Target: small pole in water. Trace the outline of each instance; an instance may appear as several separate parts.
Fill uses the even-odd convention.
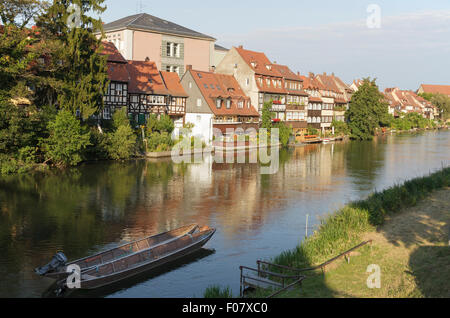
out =
[[[308,228],[309,214],[307,214],[306,217],[306,233],[305,238],[308,238]]]

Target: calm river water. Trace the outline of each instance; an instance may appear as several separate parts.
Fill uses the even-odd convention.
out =
[[[363,198],[373,191],[382,189],[405,180],[427,174],[431,171],[450,165],[450,131],[443,131],[381,137],[371,142],[351,142],[322,145],[314,145],[281,151],[279,172],[274,175],[260,175],[258,164],[216,164],[207,156],[201,164],[174,164],[169,160],[154,162],[142,161],[90,164],[72,170],[0,178],[0,297],[41,297],[52,284],[50,279],[37,277],[32,269],[48,262],[56,251],[63,250],[70,259],[76,259],[112,247],[116,244],[193,223],[215,227],[218,231],[202,252],[153,276],[142,276],[110,289],[79,295],[93,297],[201,297],[205,288],[213,284],[231,287],[235,295],[239,293],[239,265],[254,266],[257,259],[269,259],[284,250],[294,248],[305,235],[306,214],[309,214],[310,227],[317,225],[319,217],[335,210],[351,200]]]

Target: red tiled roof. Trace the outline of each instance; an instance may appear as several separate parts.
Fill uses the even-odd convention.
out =
[[[283,77],[278,71],[273,65],[264,53],[247,50],[240,48],[235,48],[247,64],[258,74],[268,76]],[[267,68],[268,65],[270,69]],[[252,62],[254,65],[253,67]]]
[[[130,76],[128,72],[127,65],[127,64],[107,62],[107,67],[108,79],[112,81],[124,82],[128,82],[130,80]]]
[[[319,97],[309,97],[309,102],[316,102],[321,103],[324,101]]]
[[[276,64],[272,65],[277,69],[279,73],[283,75],[283,77],[284,81],[289,80],[287,81],[292,81],[301,82],[302,86],[303,84],[303,80],[301,76],[291,71],[288,66]],[[308,96],[308,92],[307,94],[304,90],[295,90],[291,89],[289,85],[287,85],[287,89],[284,85],[286,91],[291,95],[304,96]]]
[[[101,54],[106,55],[108,55],[108,62],[125,63],[123,64],[127,63],[126,59],[125,59],[113,43],[103,41],[102,44],[104,48]]]
[[[173,72],[171,72],[161,71],[161,75],[163,79],[167,89],[170,95],[176,97],[188,97],[188,96],[185,91],[180,82],[180,79],[177,73]]]
[[[310,90],[319,89],[325,89],[325,86],[314,78],[310,77],[303,76],[299,76],[303,79],[303,85],[304,89],[312,89]]]
[[[429,93],[436,94],[438,93],[448,95],[450,96],[450,85],[432,85],[422,84],[421,86],[425,93]]]
[[[303,82],[303,79],[298,75],[291,71],[288,66],[284,65],[277,64],[273,64],[273,67],[286,79],[295,81],[299,81]]]
[[[208,72],[193,70],[189,70],[201,93],[208,103],[212,112],[216,115],[234,115],[254,117],[259,117],[259,114],[251,104],[250,98],[246,96],[236,79],[233,76]],[[231,108],[227,109],[225,101],[219,110],[216,105],[216,98],[220,98],[224,100],[228,99],[232,99]],[[238,103],[239,99],[245,101],[247,105],[242,108],[238,108]]]
[[[144,61],[128,61],[127,68],[130,75],[129,92],[132,93],[150,94],[161,95],[169,95],[169,93],[165,86],[162,78],[154,62]]]

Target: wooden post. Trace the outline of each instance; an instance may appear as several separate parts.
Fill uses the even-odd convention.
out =
[[[305,238],[308,238],[308,226],[309,218],[309,214],[307,214],[306,217],[306,229],[305,227],[306,233]]]

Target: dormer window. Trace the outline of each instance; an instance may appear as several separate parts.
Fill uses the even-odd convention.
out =
[[[238,108],[242,109],[244,106],[244,101],[239,101],[238,104]]]
[[[229,109],[231,108],[231,99],[227,99],[226,102],[226,108]]]
[[[251,62],[252,67],[255,68],[257,67],[257,63],[255,62]]]
[[[266,67],[270,72],[272,69],[272,65],[266,65]]]
[[[220,109],[222,105],[222,101],[219,97],[216,101],[216,106],[219,110]]]

